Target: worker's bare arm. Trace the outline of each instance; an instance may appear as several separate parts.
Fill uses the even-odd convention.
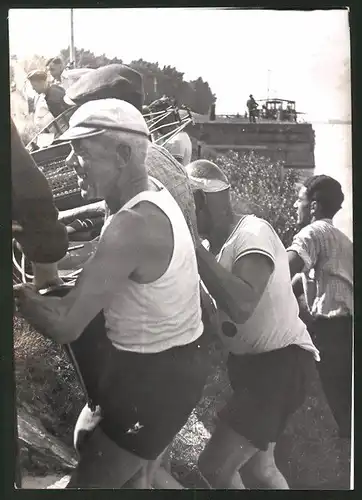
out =
[[[71,292],[65,298],[42,297],[29,287],[24,287],[19,300],[19,309],[28,321],[43,334],[52,338],[60,343],[68,343],[77,339],[92,319],[103,309],[107,307],[114,294],[138,267],[147,251],[145,247],[147,236],[145,220],[142,216],[131,210],[126,210],[115,215],[101,237],[97,250],[91,261],[87,263]]]
[[[265,289],[274,268],[273,261],[264,255],[256,253],[249,254],[238,259],[235,263],[231,273],[218,263],[213,255],[199,245],[196,250],[197,257],[200,275],[210,293],[213,297],[221,310],[223,310],[235,323],[240,324],[245,322],[249,319],[256,307]]]

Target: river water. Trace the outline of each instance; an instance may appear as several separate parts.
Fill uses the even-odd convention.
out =
[[[341,124],[311,123],[315,132],[315,138],[316,142],[315,147],[315,174],[322,174],[329,175],[337,180],[341,183],[345,198],[341,211],[336,216],[334,220],[336,226],[344,232],[351,239],[353,239],[352,178],[352,128],[351,124]]]

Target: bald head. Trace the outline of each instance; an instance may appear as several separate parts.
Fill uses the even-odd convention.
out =
[[[192,186],[195,191],[199,189],[206,193],[213,193],[222,192],[230,188],[230,184],[226,176],[216,164],[208,160],[199,159],[185,167]]]

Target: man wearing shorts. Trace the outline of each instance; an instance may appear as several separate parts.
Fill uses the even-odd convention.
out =
[[[159,457],[185,423],[200,398],[207,375],[202,367],[200,341],[203,330],[201,317],[199,279],[193,242],[182,212],[168,191],[157,181],[151,191],[145,165],[149,144],[149,131],[141,113],[128,103],[114,99],[105,99],[85,103],[71,117],[69,130],[63,135],[62,140],[70,140],[78,162],[77,173],[82,195],[90,199],[105,199],[110,212],[103,229],[95,256],[85,266],[72,291],[65,298],[43,297],[26,285],[19,299],[19,309],[30,323],[41,332],[60,343],[74,342],[98,313],[103,310],[105,320],[107,348],[96,361],[101,365],[96,401],[101,413],[100,421],[81,448],[79,463],[69,483],[68,488],[120,488]]]
[[[274,452],[276,441],[285,428],[287,420],[304,402],[307,389],[307,382],[315,360],[319,360],[318,352],[313,344],[304,324],[298,317],[298,304],[294,296],[288,271],[288,258],[285,248],[273,229],[267,222],[252,215],[240,216],[233,213],[230,201],[230,186],[226,177],[216,165],[206,160],[198,160],[186,167],[194,191],[199,233],[210,242],[210,253],[200,243],[196,250],[198,265],[208,289],[215,300],[219,310],[219,333],[229,355],[227,364],[233,395],[219,414],[219,421],[213,434],[199,460],[200,471],[213,488],[244,489],[238,470],[249,461],[255,477],[269,489],[288,489],[287,482],[275,465]]]
[[[314,300],[307,304],[307,311],[301,311],[313,340],[321,354],[321,362],[317,365],[324,392],[333,415],[339,428],[339,437],[344,438],[351,438],[352,370],[353,282],[353,244],[346,235],[333,225],[333,218],[340,209],[344,199],[340,183],[331,177],[324,175],[317,175],[308,179],[301,188],[295,205],[300,230],[293,240],[292,244],[288,249],[289,264],[292,278],[296,277],[298,273],[302,273],[303,293],[306,297],[309,272],[314,271],[315,293]]]

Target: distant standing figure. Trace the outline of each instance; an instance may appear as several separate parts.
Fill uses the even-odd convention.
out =
[[[55,118],[67,109],[68,105],[64,102],[65,90],[61,86],[53,84],[49,84],[47,80],[47,72],[39,70],[35,70],[29,73],[27,77],[31,84],[33,89],[39,96],[44,95],[46,103],[50,112],[53,116]]]
[[[253,96],[254,95],[250,95],[248,100],[246,104],[249,112],[249,121],[255,123],[256,121],[256,112],[258,105]]]
[[[215,121],[216,117],[216,107],[215,103],[213,103],[210,108],[210,121]]]

